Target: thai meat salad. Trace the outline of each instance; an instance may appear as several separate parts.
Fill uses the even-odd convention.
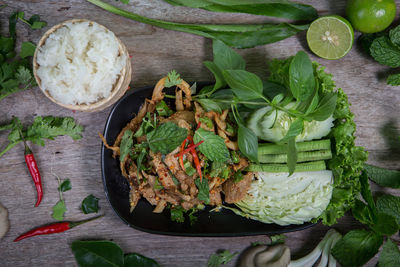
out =
[[[221,114],[213,111],[205,112],[197,102],[192,101],[190,87],[183,79],[177,85],[175,105],[175,111],[169,108],[164,100],[163,88],[169,82],[169,77],[165,77],[158,82],[154,89],[152,98],[144,103],[137,114],[120,133],[112,147],[106,146],[120,156],[120,168],[123,176],[128,180],[131,187],[130,198],[131,211],[142,196],[154,206],[154,212],[162,212],[167,205],[180,206],[187,210],[207,204],[214,206],[222,205],[221,191],[225,196],[225,202],[233,203],[243,199],[250,186],[254,173],[243,170],[248,166],[248,160],[238,153],[238,145],[235,140],[236,132],[233,124],[229,118],[229,110],[224,110]],[[125,151],[126,143],[132,143],[129,151]]]
[[[336,88],[331,76],[317,63],[311,61],[305,52],[301,51],[291,58],[270,61],[270,76],[263,80],[256,75],[245,70],[245,62],[239,54],[218,40],[213,42],[214,60],[204,62],[205,66],[215,75],[215,84],[203,87],[196,94],[196,83],[191,87],[174,70],[156,84],[151,99],[146,99],[138,113],[121,131],[111,147],[101,135],[106,147],[114,151],[114,157],[119,157],[121,173],[130,183],[130,206],[132,212],[141,197],[155,206],[153,212],[161,213],[166,208],[171,209],[171,219],[182,222],[184,218],[178,218],[175,211],[187,212],[192,222],[194,213],[208,205],[217,207],[213,212],[224,208],[244,217],[266,223],[275,223],[281,225],[298,224],[320,220],[325,224],[331,225],[354,205],[355,196],[360,192],[360,177],[363,164],[367,158],[367,153],[360,147],[355,146],[354,139],[355,125],[346,96],[342,90]],[[163,91],[165,87],[175,87],[175,95],[168,95]],[[167,105],[166,97],[175,101],[173,105]]]

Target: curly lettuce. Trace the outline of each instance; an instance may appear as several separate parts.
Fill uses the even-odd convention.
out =
[[[332,140],[332,144],[333,158],[328,161],[328,168],[334,173],[334,180],[332,196],[331,200],[325,211],[318,217],[312,220],[315,222],[321,220],[323,224],[330,225],[335,224],[338,218],[342,217],[344,213],[353,207],[355,200],[359,194],[360,190],[360,177],[364,162],[367,160],[368,154],[363,147],[355,146],[355,136],[356,126],[354,122],[354,116],[350,109],[350,104],[346,95],[341,88],[336,89],[336,85],[332,78],[332,74],[328,74],[320,64],[313,62],[314,73],[322,92],[337,92],[338,95],[336,108],[333,115],[335,119],[333,128],[328,137]],[[289,77],[289,67],[292,58],[281,60],[275,59],[270,63],[270,81],[282,84],[288,87]]]

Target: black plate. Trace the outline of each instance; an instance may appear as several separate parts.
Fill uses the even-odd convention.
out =
[[[171,221],[169,211],[158,214],[152,212],[153,208],[145,199],[141,199],[132,213],[129,210],[129,185],[125,178],[121,174],[118,160],[112,157],[112,151],[107,149],[102,143],[101,152],[102,177],[106,195],[110,204],[116,213],[125,223],[134,228],[142,231],[159,234],[186,236],[234,236],[257,235],[264,234],[269,235],[301,230],[310,227],[315,224],[309,223],[298,225],[281,226],[274,224],[266,224],[239,216],[228,210],[223,209],[221,212],[208,212],[209,208],[198,213],[198,219],[192,226],[187,219],[184,224]],[[153,87],[146,87],[130,91],[115,104],[110,113],[105,126],[104,135],[108,143],[112,144],[121,130],[133,117],[136,114],[146,98],[151,98]],[[198,88],[206,85],[209,83],[198,83]]]

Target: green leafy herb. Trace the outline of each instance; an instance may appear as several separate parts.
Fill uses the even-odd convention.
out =
[[[124,133],[124,134],[121,141],[120,148],[120,160],[121,162],[124,161],[124,160],[129,153],[131,153],[133,145],[133,134],[131,130],[127,129]]]
[[[171,217],[171,221],[180,222],[178,223],[183,223],[185,221],[184,214],[184,210],[181,206],[177,206],[170,209]]]
[[[123,267],[159,267],[158,263],[154,260],[150,258],[148,258],[140,254],[136,253],[132,253],[128,254],[125,254],[124,257],[124,263]]]
[[[400,74],[391,74],[393,75],[389,75],[387,79],[387,84],[394,86],[399,86],[400,84]]]
[[[81,241],[73,241],[71,247],[72,251],[79,266],[95,267],[104,266],[117,266],[121,267],[124,266],[124,258],[122,249],[114,243],[109,241]]]
[[[84,214],[95,213],[97,213],[99,208],[98,205],[98,198],[97,198],[92,194],[88,196],[82,201],[81,208]]]
[[[233,177],[233,181],[236,183],[237,183],[244,179],[244,176],[241,171],[237,171],[234,175]]]
[[[174,70],[173,70],[169,72],[165,81],[165,87],[170,87],[178,85],[182,82],[182,79],[181,79],[179,74]]]
[[[197,98],[196,101],[197,102],[203,107],[205,111],[215,111],[219,113],[223,113],[222,112],[221,106],[218,103],[211,99],[201,98]]]
[[[188,7],[205,9],[205,10],[217,12],[225,12],[234,13],[232,12],[246,13],[256,15],[270,16],[295,20],[312,20],[317,18],[317,11],[312,6],[286,1],[260,1],[248,0],[244,2],[243,1],[229,0],[218,1],[200,0],[163,0],[173,5],[185,6]]]
[[[23,130],[23,126],[18,118],[14,117],[10,124],[0,126],[0,130],[11,130],[8,136],[9,143],[0,153],[0,157],[9,150],[21,142],[23,141],[19,133],[21,131],[24,135],[25,140],[30,141],[35,144],[43,145],[45,144],[44,139],[48,139],[53,140],[56,136],[69,135],[72,139],[77,140],[82,137],[83,128],[80,124],[79,126],[72,117],[58,117],[48,116],[46,117],[36,116],[32,125],[28,127],[26,131]]]
[[[289,74],[290,80],[290,89],[293,95],[298,101],[302,101],[307,99],[312,93],[314,89],[315,85],[314,71],[313,70],[312,63],[307,54],[303,51],[299,51],[294,57],[290,65],[289,71],[290,75]]]
[[[16,23],[17,20],[19,20],[26,24],[30,26],[31,29],[40,29],[48,25],[47,24],[45,21],[41,21],[40,16],[36,14],[32,15],[29,19],[25,19],[24,14],[24,12],[18,11],[11,16],[13,17],[12,19],[13,23],[12,24]],[[11,26],[14,27],[15,27],[15,25]]]
[[[224,250],[221,252],[210,255],[207,265],[209,267],[218,267],[222,264],[226,264],[232,260],[234,256],[235,256],[239,253],[231,253],[231,252],[227,250]]]
[[[66,205],[65,207],[65,202],[61,200],[60,200],[55,204],[52,209],[53,211],[52,215],[53,219],[57,220],[61,220],[60,221],[64,219],[64,214],[67,210]]]
[[[241,153],[251,160],[251,161],[258,162],[258,139],[255,133],[250,129],[241,124],[239,124],[238,131],[238,145]]]
[[[386,65],[393,68],[398,67],[400,66],[400,49],[393,44],[389,38],[390,37],[384,36],[383,36],[376,38],[372,43],[372,44],[370,48],[371,54],[374,59],[381,64]]]
[[[28,56],[33,57],[34,53],[36,49],[36,45],[30,42],[23,42],[21,45],[20,57],[23,58],[30,57]]]
[[[198,193],[197,198],[202,201],[204,201],[205,204],[209,204],[210,200],[209,195],[209,188],[208,179],[203,179],[197,178],[195,181],[195,183],[198,189]]]
[[[225,144],[224,139],[210,131],[208,131],[200,127],[195,133],[193,139],[196,144],[203,140],[205,141],[198,147],[201,153],[203,153],[206,158],[212,161],[226,162],[229,158],[229,151]]]
[[[61,192],[65,192],[71,190],[72,186],[71,188],[71,183],[69,179],[66,179],[59,185],[58,190]]]
[[[400,266],[400,252],[398,247],[394,242],[389,239],[388,240],[383,246],[383,249],[380,255],[379,260],[379,267],[389,267]]]
[[[155,152],[160,152],[163,154],[168,154],[181,144],[188,134],[187,129],[181,128],[175,124],[171,122],[167,122],[162,124],[157,128],[153,130],[147,134],[147,141],[151,150]]]
[[[400,188],[400,171],[392,170],[390,170],[382,168],[367,164],[366,165],[365,163],[364,168],[366,171],[369,178],[376,183],[382,186],[394,188]]]
[[[210,118],[206,117],[203,117],[199,118],[199,120],[200,122],[205,124],[208,128],[213,128],[214,125],[213,124],[212,120]]]
[[[218,162],[214,161],[213,163],[212,161],[211,169],[209,175],[211,177],[218,177],[222,179],[226,179],[229,178],[230,173],[230,169],[228,165],[227,164],[222,162]]]
[[[400,197],[395,196],[386,194],[384,194],[377,198],[376,207],[378,212],[387,214],[393,216],[396,220],[399,225],[400,225]]]
[[[253,100],[255,99],[264,98],[263,93],[263,85],[261,79],[256,75],[252,73],[242,70],[224,70],[223,73],[224,77],[228,84],[232,89],[233,93],[241,100]]]
[[[161,116],[168,117],[172,115],[173,113],[173,111],[169,108],[165,102],[163,100],[156,104],[156,110],[160,117]],[[154,126],[153,128],[155,128]]]
[[[379,247],[382,245],[383,240],[383,236],[370,231],[364,230],[352,230],[345,235],[342,239],[338,241],[331,251],[332,255],[336,258],[343,267],[350,267],[361,266],[363,265],[378,252]]]
[[[108,11],[118,15],[123,16],[132,20],[148,24],[170,30],[180,31],[198,35],[215,40],[219,40],[230,46],[238,48],[247,48],[279,41],[294,35],[307,29],[309,25],[298,25],[286,23],[274,24],[192,24],[187,24],[171,22],[147,18],[134,13],[129,12],[106,3],[100,0],[87,0],[90,2]]]
[[[143,118],[139,128],[135,133],[133,136],[135,137],[139,137],[145,135],[153,129],[155,129],[157,124],[156,117],[155,113],[154,116],[154,118],[151,117],[151,113],[149,112],[147,112],[144,118]],[[163,112],[168,114],[168,111],[163,108],[165,107],[160,108],[160,107],[158,104],[156,107],[157,111],[161,110],[162,108]],[[166,105],[164,101],[162,101],[159,103],[157,104],[163,103]],[[158,110],[157,108],[158,106]]]

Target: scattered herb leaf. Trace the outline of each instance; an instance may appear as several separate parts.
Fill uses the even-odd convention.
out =
[[[202,201],[204,201],[205,204],[209,204],[210,200],[209,195],[209,188],[208,179],[203,178],[205,179],[200,180],[200,178],[195,179],[195,183],[198,189],[198,193],[197,198]]]
[[[147,134],[147,141],[151,150],[155,152],[160,152],[163,154],[167,154],[173,151],[177,147],[181,144],[188,134],[187,129],[179,127],[175,123],[167,122],[162,124],[157,128],[153,130]]]
[[[69,179],[65,179],[60,185],[59,184],[58,191],[63,192],[65,192],[71,190],[72,186],[71,188],[71,183]]]
[[[169,72],[165,81],[165,87],[170,87],[178,85],[182,82],[182,79],[181,79],[179,74],[174,70],[173,70]]]
[[[388,239],[386,243],[383,246],[383,248],[379,258],[379,267],[389,267],[400,266],[400,252],[398,247],[392,240]]]
[[[229,151],[225,144],[224,139],[210,131],[208,131],[200,127],[195,133],[193,139],[196,144],[203,140],[205,141],[198,146],[199,150],[203,153],[206,158],[212,161],[226,162],[229,158]]]
[[[379,185],[387,187],[396,188],[400,188],[400,171],[392,170],[390,170],[382,168],[367,164],[366,165],[365,163],[364,168],[367,173],[368,177],[369,178],[373,181]]]
[[[62,200],[60,200],[56,203],[57,204],[53,206],[52,211],[53,209],[52,218],[54,218],[56,220],[62,221],[64,218],[64,214],[67,210],[66,205],[65,207],[65,202]]]
[[[232,260],[234,256],[235,256],[239,253],[233,253],[233,254],[229,251],[228,250],[224,250],[224,251],[210,255],[207,265],[209,267],[218,267],[222,264],[226,264]]]
[[[97,213],[99,208],[98,205],[98,198],[91,194],[84,199],[81,204],[81,208],[84,214],[95,213]]]

